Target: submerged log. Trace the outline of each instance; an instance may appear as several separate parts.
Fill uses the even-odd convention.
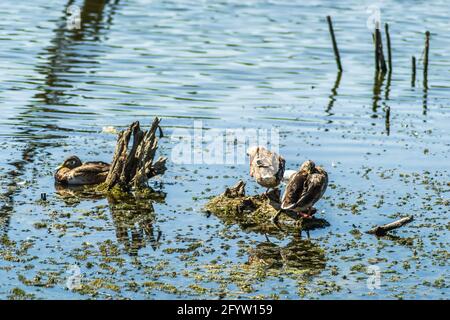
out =
[[[146,187],[148,180],[157,175],[163,174],[166,169],[165,164],[168,158],[160,157],[154,162],[155,153],[158,147],[158,139],[156,136],[156,131],[162,132],[159,125],[160,119],[156,117],[148,131],[142,131],[138,121],[131,124],[129,128],[119,133],[111,167],[105,182],[108,191],[117,186],[126,191],[133,189],[141,189]],[[128,147],[132,136],[133,141],[131,148],[128,152]]]
[[[391,223],[380,226],[375,227],[367,231],[366,233],[371,234],[377,235],[378,236],[382,236],[386,235],[387,232],[401,227],[406,224],[412,221],[413,221],[413,216],[409,216],[400,219]]]

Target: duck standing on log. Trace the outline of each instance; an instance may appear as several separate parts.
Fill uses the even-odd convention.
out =
[[[82,163],[80,159],[76,156],[69,156],[58,168],[54,175],[56,182],[61,184],[70,185],[87,185],[103,183],[106,179],[107,176],[110,169],[110,164],[103,162],[88,162]]]
[[[291,176],[287,185],[281,201],[281,208],[271,220],[276,223],[280,214],[284,210],[289,210],[296,211],[301,217],[308,218],[312,218],[313,205],[322,197],[326,190],[328,183],[328,174],[323,168],[316,166],[314,162],[310,160],[303,162],[299,170],[299,171]]]
[[[258,184],[268,189],[266,191],[264,194],[267,195],[268,191],[272,188],[276,188],[280,183],[282,181],[285,169],[285,161],[283,157],[274,152],[272,152],[263,147],[259,146],[255,146],[248,149],[247,154],[250,159],[250,176],[254,178]]]

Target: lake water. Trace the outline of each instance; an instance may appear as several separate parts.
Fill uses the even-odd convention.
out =
[[[162,1],[158,0],[104,1],[3,1],[0,10],[0,113],[0,235],[0,298],[73,299],[97,298],[170,299],[188,298],[371,299],[449,299],[450,119],[450,26],[448,1],[304,1]],[[265,191],[248,178],[248,164],[175,163],[176,132],[193,132],[194,126],[202,126],[204,132],[246,129],[279,131],[279,152],[285,157],[288,169],[295,169],[308,158],[325,167],[330,176],[330,185],[323,200],[316,204],[318,217],[328,220],[330,226],[301,235],[263,235],[205,214],[203,208],[209,199],[243,178],[249,194]],[[67,156],[75,153],[83,160],[111,161],[116,137],[106,127],[121,130],[137,119],[147,127],[155,116],[161,117],[164,134],[158,152],[169,158],[167,173],[151,182],[151,186],[166,196],[122,208],[111,199],[85,197],[55,189],[52,175],[55,167]],[[393,73],[376,81],[370,21],[377,5],[381,10],[381,22],[389,22],[393,57]],[[269,246],[299,252],[306,257],[293,268],[249,264],[251,253]],[[397,230],[392,237],[377,238],[363,231],[406,215],[414,215],[415,221]],[[338,75],[325,16],[331,14],[345,72]],[[424,85],[422,71],[425,31],[431,32],[428,84]],[[80,29],[69,29],[67,8],[80,8]],[[417,57],[417,80],[411,84],[411,56]],[[41,193],[46,193],[47,201],[41,201]]]

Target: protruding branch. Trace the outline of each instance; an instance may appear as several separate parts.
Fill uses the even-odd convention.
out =
[[[400,219],[391,223],[384,225],[375,227],[367,231],[366,233],[371,234],[377,235],[378,236],[382,236],[386,235],[387,232],[401,227],[406,224],[412,221],[413,221],[413,216],[409,216]]]

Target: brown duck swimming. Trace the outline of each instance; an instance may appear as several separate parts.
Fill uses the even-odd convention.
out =
[[[298,212],[302,217],[311,218],[312,215],[313,205],[322,197],[326,190],[328,183],[328,174],[323,168],[316,166],[314,162],[309,160],[302,164],[298,172],[291,176],[287,185],[281,201],[281,208],[273,218],[272,221],[276,222],[279,215],[283,210],[290,210]]]
[[[274,188],[278,186],[282,180],[285,168],[285,162],[284,158],[275,153],[268,150],[263,147],[252,147],[248,149],[247,153],[250,159],[250,176],[254,178],[258,184],[266,188],[266,195],[270,188]]]
[[[57,169],[54,176],[57,183],[65,184],[70,185],[82,185],[97,184],[101,183],[105,181],[108,174],[111,165],[103,162],[90,162],[82,163],[80,159],[76,156],[71,156],[64,161]]]

